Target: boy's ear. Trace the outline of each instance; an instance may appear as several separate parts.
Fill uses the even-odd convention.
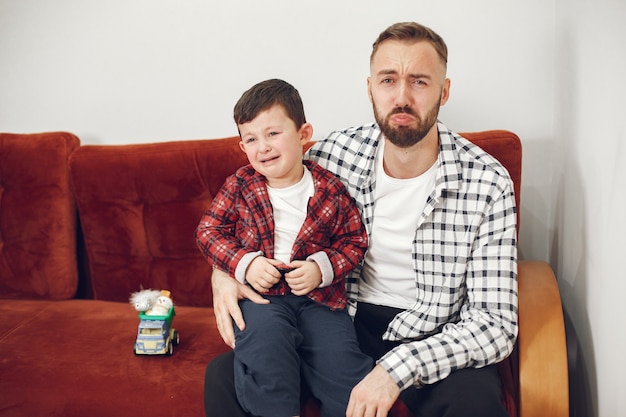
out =
[[[245,149],[244,145],[243,140],[241,140],[238,143],[241,150],[243,150],[241,151],[245,153],[246,152]]]
[[[313,132],[313,128],[311,124],[309,123],[304,123],[301,127],[299,133],[300,131],[300,140],[302,144],[306,143],[307,142],[312,138]]]

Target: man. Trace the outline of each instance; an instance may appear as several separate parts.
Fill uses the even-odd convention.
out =
[[[446,77],[447,47],[439,35],[418,23],[398,23],[384,30],[372,46],[368,91],[377,123],[334,133],[313,146],[307,156],[337,175],[357,202],[370,239],[370,245],[364,261],[348,279],[349,310],[353,316],[361,349],[377,360],[377,365],[352,391],[346,413],[347,417],[384,416],[399,397],[417,416],[507,416],[500,401],[501,385],[495,364],[510,355],[517,337],[517,280],[516,211],[512,183],[505,169],[490,156],[437,121],[439,108],[449,99],[450,81]],[[221,335],[227,343],[232,344],[232,321],[240,328],[245,327],[236,301],[242,298],[263,302],[259,295],[216,270],[213,277],[215,311]],[[221,377],[228,367],[228,356],[222,356],[208,366],[205,384],[205,404],[207,415],[243,415],[211,412],[219,401],[224,401],[228,384]]]

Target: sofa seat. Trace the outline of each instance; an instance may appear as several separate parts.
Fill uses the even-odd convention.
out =
[[[181,341],[171,357],[152,355],[134,355],[132,351],[139,321],[137,313],[129,303],[76,299],[63,301],[41,301],[3,300],[0,306],[2,321],[0,342],[0,416],[86,416],[85,411],[89,410],[89,416],[125,416],[145,414],[163,416],[203,416],[202,382],[206,365],[210,358],[227,350],[221,338],[216,337],[214,315],[211,308],[177,306],[173,325],[180,333]]]

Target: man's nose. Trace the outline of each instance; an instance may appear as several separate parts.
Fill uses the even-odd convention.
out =
[[[410,85],[406,82],[402,81],[397,84],[395,103],[395,106],[398,107],[403,108],[412,104],[412,100],[410,92]]]

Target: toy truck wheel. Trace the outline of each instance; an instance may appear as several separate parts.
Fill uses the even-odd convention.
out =
[[[180,343],[180,336],[178,331],[176,330],[174,330],[173,333],[172,341],[175,346],[178,346]]]
[[[168,345],[167,350],[165,354],[167,356],[171,356],[173,353],[174,347],[172,342],[170,340],[170,343]]]

